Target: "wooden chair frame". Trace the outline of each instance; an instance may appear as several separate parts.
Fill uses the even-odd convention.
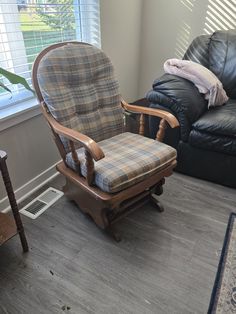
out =
[[[60,43],[49,47],[45,50],[41,52],[34,63],[32,75],[34,87],[38,98],[41,104],[42,112],[47,122],[53,133],[55,142],[63,160],[57,164],[57,170],[66,177],[66,183],[62,190],[68,198],[76,203],[83,212],[89,214],[100,228],[110,230],[110,227],[123,216],[141,206],[152,199],[152,194],[156,192],[159,196],[162,192],[162,186],[164,183],[164,178],[171,175],[176,164],[176,160],[171,161],[168,165],[163,166],[160,170],[142,181],[126,189],[119,192],[110,194],[102,191],[93,185],[94,167],[94,162],[104,158],[104,154],[98,143],[87,136],[81,133],[63,126],[52,117],[43,99],[37,80],[37,72],[39,63],[43,56],[50,50],[68,44],[66,43]],[[170,113],[161,110],[137,106],[129,104],[122,100],[121,105],[125,111],[140,113],[140,121],[139,134],[144,136],[144,114],[155,116],[161,118],[159,129],[156,136],[157,140],[162,141],[166,127],[169,124],[171,128],[175,128],[179,126],[178,120]],[[60,136],[67,138],[69,140],[72,157],[75,163],[79,163],[74,144],[79,143],[85,150],[85,155],[87,171],[87,176],[85,178],[68,167],[65,162],[67,153],[61,141]],[[78,42],[71,42],[76,44]]]

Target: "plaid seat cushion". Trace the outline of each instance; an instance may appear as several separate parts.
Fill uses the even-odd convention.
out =
[[[156,141],[133,133],[126,132],[100,142],[99,145],[102,149],[105,155],[104,158],[95,163],[94,184],[102,190],[102,191],[112,193],[118,192],[139,182],[158,171],[172,161],[176,159],[176,150],[168,145]],[[86,177],[86,169],[85,164],[84,149],[82,147],[76,151],[81,164],[80,169],[83,176]],[[68,153],[66,160],[67,165],[76,171],[78,171],[77,166],[74,162],[70,153]]]

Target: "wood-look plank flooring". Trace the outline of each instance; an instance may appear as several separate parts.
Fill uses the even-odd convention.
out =
[[[13,238],[0,248],[0,313],[17,314],[75,313],[122,314],[176,313],[180,314],[191,313],[206,313],[213,285],[228,219],[230,212],[236,211],[236,195],[235,190],[175,173],[172,177],[167,179],[161,199],[165,207],[165,212],[159,213],[150,205],[145,206],[124,219],[117,224],[117,230],[122,234],[123,240],[117,243],[96,227],[90,219],[82,214],[75,205],[63,197],[36,220],[31,220],[25,217],[23,219],[31,252],[23,255],[18,237]],[[63,180],[60,176],[50,185],[61,188]]]

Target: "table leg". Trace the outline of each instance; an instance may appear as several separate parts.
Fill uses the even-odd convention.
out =
[[[24,252],[28,252],[28,245],[25,234],[23,225],[21,219],[14,193],[9,174],[6,162],[6,158],[1,159],[0,157],[0,169],[2,174],[3,180],[7,193],[11,207],[15,221],[20,238],[22,246]]]

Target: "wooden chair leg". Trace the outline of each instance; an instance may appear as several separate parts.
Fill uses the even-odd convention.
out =
[[[156,194],[152,194],[151,196],[151,200],[152,202],[155,206],[159,212],[163,212],[164,211],[164,207],[160,201],[159,200],[157,195]]]
[[[29,250],[23,226],[19,212],[17,203],[15,197],[9,174],[5,159],[1,159],[1,169],[3,181],[6,189],[9,200],[13,214],[17,228],[21,242],[22,246],[24,252],[27,252]]]
[[[163,194],[163,186],[165,182],[165,178],[163,178],[157,185],[155,189],[155,192],[154,193],[159,196]]]
[[[114,226],[110,226],[112,225],[108,226],[105,230],[115,241],[119,243],[122,239],[120,234],[115,230]]]

